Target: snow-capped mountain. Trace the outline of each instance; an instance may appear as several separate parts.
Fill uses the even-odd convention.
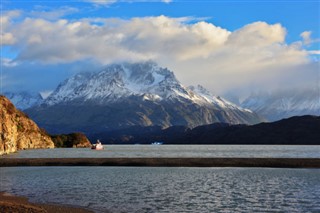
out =
[[[115,102],[120,99],[127,98],[131,96],[138,96],[143,98],[143,100],[149,100],[157,102],[175,100],[185,101],[187,100],[195,104],[202,105],[214,105],[223,108],[232,108],[250,112],[250,110],[242,109],[231,103],[219,97],[214,96],[210,92],[200,85],[196,86],[184,87],[176,78],[172,72],[165,68],[161,68],[154,62],[146,63],[126,64],[114,64],[107,67],[98,73],[84,73],[78,74],[68,79],[58,86],[58,87],[46,100],[44,104],[53,105],[65,102],[70,102],[78,100],[82,100],[82,105],[89,101],[93,101],[97,104],[103,104]]]
[[[4,92],[4,94],[3,95],[7,97],[18,109],[23,110],[41,104],[43,100],[42,96],[38,93],[32,93],[24,91],[20,92]]]
[[[158,67],[155,63],[149,62],[148,63],[128,64],[129,63],[119,64],[114,64],[109,66],[97,73],[84,73],[78,74],[68,79],[64,82],[50,95],[46,101],[47,105],[53,105],[58,103],[80,99],[84,101],[94,101],[97,103],[105,104],[107,102],[114,102],[122,98],[126,98],[133,95],[138,96],[144,96],[145,99],[162,100],[165,98],[172,98],[169,96],[184,96],[188,95],[186,89],[182,87],[173,74],[169,70]]]
[[[150,61],[142,63],[132,63],[114,64],[106,67],[99,72],[93,73],[84,73],[78,74],[66,80],[46,99],[42,105],[27,111],[33,119],[44,126],[49,130],[58,128],[63,124],[64,128],[70,127],[74,130],[88,131],[109,129],[113,129],[136,125],[141,126],[157,126],[167,127],[175,125],[183,125],[192,127],[217,122],[233,123],[234,124],[243,123],[250,124],[260,122],[261,118],[249,110],[241,108],[219,97],[214,96],[209,92],[200,86],[194,87],[185,87],[178,81],[173,73],[167,69],[159,67],[156,63]]]
[[[252,95],[242,102],[241,106],[252,110],[256,112],[270,121],[274,121],[294,116],[307,115],[320,115],[320,86],[319,88],[315,88],[290,90],[274,91],[270,93],[264,92],[257,93]]]

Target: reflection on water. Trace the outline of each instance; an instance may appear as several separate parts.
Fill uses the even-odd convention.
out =
[[[1,168],[1,190],[20,195],[31,197],[31,201],[58,203],[77,205],[90,208],[98,212],[229,212],[320,212],[320,169],[271,169],[249,168],[167,168],[115,167],[33,167],[17,168]]]
[[[256,157],[301,158],[320,158],[320,146],[312,146],[310,145],[304,146],[264,145],[110,145],[106,145],[104,150],[100,150],[98,151],[87,148],[82,148],[74,149],[70,148],[52,149],[30,150],[19,151],[18,153],[5,156],[3,157],[16,158],[97,158],[120,157]]]

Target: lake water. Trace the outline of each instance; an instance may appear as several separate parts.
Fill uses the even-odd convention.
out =
[[[1,168],[0,178],[2,191],[29,197],[30,201],[74,205],[81,206],[93,210],[98,213],[103,212],[291,212],[320,212],[320,169],[314,169],[232,168],[196,168],[132,167],[12,167],[8,168]]]
[[[8,155],[2,157],[17,158],[91,158],[126,157],[196,157],[256,157],[287,158],[320,158],[320,146],[314,146],[308,145],[304,146],[298,145],[292,145],[288,146],[282,145],[106,145],[104,150],[98,151],[87,148],[80,148],[76,149],[68,148],[53,149],[31,150],[24,150],[14,154]]]
[[[231,168],[211,168],[119,167],[12,167],[8,168],[2,167],[0,178],[0,190],[14,194],[29,197],[31,201],[82,206],[99,213],[104,212],[291,212],[320,212],[320,169]],[[97,158],[120,157],[247,157],[307,158],[320,158],[320,146],[274,146],[258,145],[252,146],[244,145],[109,145],[102,151],[92,150],[88,148],[80,149],[54,149],[26,150],[10,155],[4,156],[0,158]]]

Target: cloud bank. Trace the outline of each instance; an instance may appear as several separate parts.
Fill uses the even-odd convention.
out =
[[[108,6],[117,2],[127,2],[131,3],[135,1],[131,0],[82,0],[85,2],[91,3],[97,5]],[[146,0],[139,0],[136,2],[155,2],[159,1],[160,2],[167,3],[167,4],[172,2],[172,0],[154,0],[150,1]]]
[[[48,65],[79,63],[89,60],[101,65],[124,61],[132,61],[153,60],[173,70],[181,81],[185,84],[202,84],[217,93],[222,93],[231,89],[268,87],[277,83],[281,85],[288,79],[300,78],[304,75],[308,76],[317,75],[317,66],[312,65],[320,62],[310,60],[310,54],[318,54],[318,50],[307,52],[303,46],[312,43],[311,32],[306,31],[301,34],[302,40],[288,45],[285,41],[287,31],[280,23],[270,24],[263,22],[255,22],[244,26],[232,32],[205,21],[196,21],[191,17],[174,18],[165,16],[147,17],[126,19],[112,18],[89,18],[70,21],[65,19],[51,20],[29,17],[17,20],[17,12],[3,14],[1,21],[3,31],[1,35],[1,45],[10,47],[17,55],[12,62],[16,64],[29,63],[36,63]],[[97,1],[106,4],[114,1]]]

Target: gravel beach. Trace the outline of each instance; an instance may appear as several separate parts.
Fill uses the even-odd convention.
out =
[[[29,202],[27,198],[23,197],[15,196],[4,192],[0,192],[0,212],[13,213],[93,213],[93,211],[81,208],[66,206],[61,205],[45,204],[33,203]]]

